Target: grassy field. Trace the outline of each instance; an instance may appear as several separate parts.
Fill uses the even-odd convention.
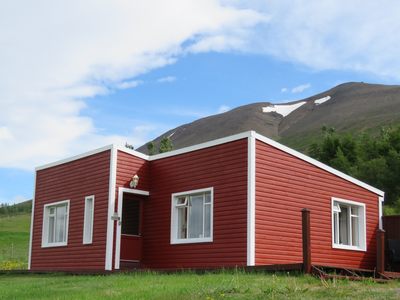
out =
[[[309,276],[299,274],[289,275],[284,273],[280,274],[247,273],[230,271],[213,274],[201,274],[187,273],[167,275],[168,274],[146,273],[118,274],[103,276],[95,276],[83,275],[79,276],[57,275],[0,275],[0,299],[103,299],[107,298],[116,299],[251,299],[318,299],[322,298],[331,299],[400,299],[400,282],[396,281],[380,284],[369,281],[358,282],[343,280],[333,280],[325,281]]]
[[[30,214],[19,214],[21,215],[5,216],[0,217],[0,269],[8,269],[13,268],[22,269],[27,267],[28,251],[29,244]]]

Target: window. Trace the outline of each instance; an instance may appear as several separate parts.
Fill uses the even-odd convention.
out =
[[[213,189],[211,188],[204,189],[173,194],[172,197],[171,233],[171,244],[204,242],[212,242],[213,218]]]
[[[85,204],[84,219],[83,240],[83,244],[91,244],[92,242],[93,230],[94,210],[94,195],[90,196],[85,197]]]
[[[332,198],[332,238],[333,248],[347,249],[352,250],[359,250],[366,251],[365,211],[365,204],[357,202],[336,198]]]
[[[42,247],[64,246],[67,245],[68,235],[68,228],[69,206],[69,200],[62,201],[44,205],[43,218],[42,245]]]

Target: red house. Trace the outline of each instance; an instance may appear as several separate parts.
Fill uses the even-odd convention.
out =
[[[32,216],[29,261],[29,270],[115,270],[128,267],[161,268],[203,268],[302,263],[302,234],[301,209],[308,208],[311,212],[311,247],[313,264],[351,268],[374,269],[376,256],[376,231],[381,225],[383,192],[259,134],[250,131],[166,153],[150,156],[131,150],[111,145],[37,168]]]

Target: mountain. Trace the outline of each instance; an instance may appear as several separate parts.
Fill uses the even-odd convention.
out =
[[[153,140],[157,149],[162,138],[169,137],[173,143],[174,149],[185,147],[249,130],[254,130],[261,134],[269,137],[282,143],[300,150],[305,150],[310,143],[319,137],[322,126],[334,127],[337,132],[344,132],[357,133],[362,131],[377,132],[381,126],[400,124],[400,85],[387,85],[360,83],[351,82],[342,84],[320,94],[304,99],[287,103],[274,104],[270,102],[259,102],[238,107],[227,112],[203,118],[187,124],[182,125],[167,132]],[[147,153],[147,147],[144,145],[136,150]]]

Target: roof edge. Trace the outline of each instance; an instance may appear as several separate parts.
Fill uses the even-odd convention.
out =
[[[112,144],[106,146],[92,150],[76,155],[63,159],[39,166],[35,168],[35,171],[37,171],[53,167],[59,165],[63,164],[80,159],[89,156],[99,153],[109,150],[110,150],[115,146]]]
[[[357,179],[346,174],[312,158],[304,154],[277,142],[258,133],[254,133],[256,139],[261,141],[273,147],[283,151],[315,166],[337,176],[355,184],[376,194],[383,197],[384,196],[384,192],[372,186]]]
[[[115,148],[120,151],[127,153],[145,160],[150,161],[161,159],[186,153],[223,144],[245,138],[254,138],[269,145],[309,163],[317,167],[357,185],[378,195],[384,197],[384,192],[372,186],[331,167],[308,156],[260,134],[254,131],[247,131],[244,132],[217,139],[198,144],[167,152],[150,156],[137,151],[122,147],[112,144],[77,155],[37,167],[34,169],[37,171],[63,164]]]

